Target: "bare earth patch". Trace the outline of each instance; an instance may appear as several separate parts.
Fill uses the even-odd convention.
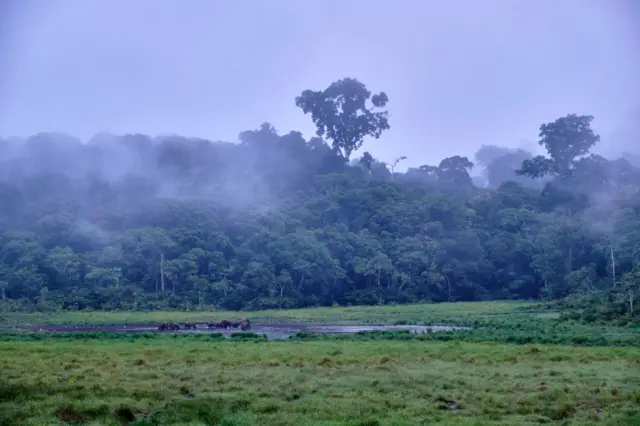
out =
[[[383,331],[406,330],[415,333],[425,333],[465,329],[467,327],[462,327],[446,325],[421,326],[415,325],[328,325],[290,324],[252,324],[251,331],[257,334],[263,334],[272,339],[279,339],[286,338],[299,332],[310,332],[334,334],[351,334],[366,331]],[[66,332],[96,332],[119,333],[159,332],[158,327],[145,324],[137,325],[106,325],[84,326],[36,326],[19,328],[19,331]],[[183,329],[162,333],[178,333],[182,334],[205,333],[219,333],[230,334],[239,330],[233,329],[211,329],[204,327],[194,329]]]

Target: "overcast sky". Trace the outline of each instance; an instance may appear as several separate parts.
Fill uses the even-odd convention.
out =
[[[472,155],[482,143],[517,146],[526,140],[536,142],[539,125],[571,112],[595,115],[594,127],[602,136],[602,151],[617,152],[634,136],[633,119],[640,135],[640,3],[633,0],[321,0],[221,1],[215,0],[0,0],[0,136],[26,136],[41,131],[61,131],[86,139],[100,131],[159,134],[170,133],[236,142],[239,131],[256,128],[268,120],[282,133],[296,129],[311,137],[313,130],[311,119],[295,107],[294,99],[303,89],[323,89],[339,77],[356,77],[375,91],[387,91],[392,129],[377,141],[367,141],[364,146],[377,158],[388,161],[405,154],[411,166],[438,162],[443,157],[456,154]]]

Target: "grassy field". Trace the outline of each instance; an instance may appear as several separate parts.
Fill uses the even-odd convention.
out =
[[[63,333],[0,333],[0,425],[59,425],[75,423],[93,425],[420,425],[440,423],[450,425],[590,424],[597,425],[640,425],[640,329],[590,325],[557,321],[557,313],[527,302],[494,302],[372,307],[331,308],[243,313],[216,312],[88,313],[70,312],[55,314],[3,314],[5,327],[32,324],[136,324],[166,321],[195,321],[247,316],[254,322],[372,324],[439,323],[471,325],[473,330],[413,335],[408,333],[380,332],[335,336],[308,333],[281,342],[243,336],[227,340],[215,335]]]
[[[0,385],[0,421],[2,425],[34,424],[64,424],[63,420],[100,425],[134,424],[139,425],[383,425],[428,424],[440,421],[453,425],[520,424],[561,421],[565,424],[640,424],[640,349],[565,348],[542,346],[491,345],[482,343],[395,341],[213,341],[173,338],[167,335],[147,341],[94,341],[0,342],[0,362],[4,379]]]
[[[472,330],[463,332],[459,331],[438,335],[438,339],[480,342],[558,344],[589,346],[640,346],[640,328],[587,324],[557,320],[559,313],[538,304],[527,302],[496,301],[492,302],[426,304],[391,306],[317,308],[293,310],[269,310],[252,312],[202,311],[183,312],[167,311],[137,312],[71,312],[49,313],[13,313],[1,314],[6,320],[0,324],[0,329],[42,325],[97,325],[138,324],[156,324],[168,321],[176,322],[217,321],[222,319],[247,317],[254,323],[343,324],[443,324],[471,326]]]
[[[315,308],[291,310],[269,310],[250,312],[206,311],[177,312],[173,311],[159,311],[141,312],[131,311],[109,312],[79,312],[69,311],[57,313],[8,313],[0,315],[18,324],[57,325],[152,324],[169,321],[182,322],[211,321],[234,317],[235,318],[249,317],[253,322],[260,323],[278,322],[282,323],[385,324],[392,324],[399,321],[419,324],[445,322],[465,322],[494,317],[508,317],[528,315],[555,316],[554,312],[540,311],[537,304],[526,302],[498,301],[496,302],[480,302],[402,305],[396,306],[365,306],[330,308]]]

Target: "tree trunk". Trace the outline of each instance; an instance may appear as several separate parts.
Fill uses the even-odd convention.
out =
[[[549,288],[548,278],[544,277],[544,286],[547,293],[548,298],[552,300],[552,291],[550,287]],[[545,252],[545,264],[546,268],[545,275],[548,274],[549,268],[549,262],[546,251]]]
[[[548,280],[546,279],[544,279],[544,288],[547,295],[548,299],[551,299],[551,291],[548,285]]]
[[[452,295],[451,283],[449,279],[447,274],[445,272],[444,274],[445,278],[446,278],[448,289],[448,301],[451,302],[451,293]]]
[[[333,280],[333,282],[330,289],[330,292],[332,295],[336,288],[336,285],[338,277],[337,275],[333,275],[331,272],[327,272],[327,273]]]
[[[613,284],[613,288],[616,288],[616,268],[614,254],[613,248],[611,242],[610,245],[610,253],[612,264],[612,272]]]
[[[377,288],[379,299],[379,304],[382,304],[382,299],[383,301],[382,294],[381,275],[381,269],[379,268],[377,272]]]
[[[633,288],[629,288],[629,312],[631,317],[633,316],[634,306],[634,290]]]
[[[164,254],[162,253],[160,253],[160,276],[161,288],[161,292],[164,293],[165,291],[165,286],[164,267]]]

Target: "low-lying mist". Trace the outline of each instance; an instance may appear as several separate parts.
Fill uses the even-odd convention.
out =
[[[630,291],[640,267],[640,170],[633,155],[611,160],[593,153],[601,138],[591,127],[593,117],[570,114],[540,126],[539,146],[547,153],[540,156],[526,149],[486,145],[479,147],[473,158],[456,155],[398,173],[405,156],[382,162],[360,148],[389,128],[386,93],[373,94],[358,80],[344,78],[322,91],[304,91],[295,102],[318,128],[317,136],[306,140],[299,131],[280,134],[268,123],[240,134],[237,144],[171,135],[153,137],[140,134],[115,135],[101,132],[86,142],[61,133],[40,133],[24,139],[0,139],[0,285],[3,303],[11,309],[148,309],[216,306],[233,309],[277,308],[339,304],[367,304],[519,298],[557,298],[600,291]],[[632,311],[633,291],[620,298],[622,310]]]

